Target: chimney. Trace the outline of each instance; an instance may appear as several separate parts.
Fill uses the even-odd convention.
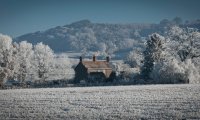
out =
[[[93,62],[97,61],[96,60],[96,56],[94,55],[93,55]]]
[[[107,62],[111,61],[110,60],[109,56],[107,56],[106,59]]]
[[[79,60],[80,58],[80,62],[82,62],[82,56],[80,56]]]

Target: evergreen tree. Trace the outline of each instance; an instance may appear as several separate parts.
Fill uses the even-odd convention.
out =
[[[153,67],[155,62],[159,62],[161,58],[161,55],[163,47],[162,48],[163,43],[164,37],[163,37],[156,33],[152,33],[154,34],[150,35],[149,39],[147,40],[146,49],[144,52],[144,64],[142,68],[142,74],[145,79],[149,79],[149,76],[151,72],[153,69]]]

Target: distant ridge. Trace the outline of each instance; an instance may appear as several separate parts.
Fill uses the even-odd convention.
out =
[[[43,43],[48,45],[56,52],[77,51],[79,52],[84,49],[92,51],[94,51],[97,49],[99,43],[105,43],[107,47],[116,47],[120,50],[123,46],[121,46],[122,43],[128,39],[131,40],[138,40],[142,37],[146,37],[154,32],[158,32],[158,33],[162,34],[163,31],[165,26],[158,24],[143,24],[139,23],[127,24],[115,24],[93,23],[86,19],[84,20],[79,21],[69,24],[70,25],[59,26],[43,31],[38,31],[33,33],[29,33],[18,37],[14,39],[15,42],[19,42],[25,40],[33,44],[35,44],[39,42],[43,42]],[[188,26],[199,28],[200,28],[200,22],[195,22],[190,23],[182,25],[185,27]]]

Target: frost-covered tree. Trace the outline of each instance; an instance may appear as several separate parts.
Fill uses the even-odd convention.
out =
[[[169,57],[164,60],[157,62],[154,64],[152,72],[150,73],[150,77],[154,80],[153,83],[165,84],[182,83],[187,83],[188,81],[188,79],[185,73],[185,70],[182,64],[177,60],[175,58]]]
[[[200,73],[198,67],[197,68],[191,60],[192,59],[186,59],[188,60],[184,61],[183,62],[171,57],[169,58],[171,59],[166,59],[162,61],[158,62],[155,64],[150,76],[154,81],[155,79],[154,83],[200,83]]]
[[[150,77],[154,80],[156,80],[153,82],[160,83],[200,83],[200,54],[199,55],[200,49],[199,38],[200,34],[199,33],[196,29],[188,28],[182,28],[175,26],[174,25],[167,33],[166,38],[167,38],[164,44],[163,43],[163,48],[165,48],[162,52],[164,58],[159,61],[154,62],[153,68],[151,74],[150,72]]]
[[[182,28],[175,26],[174,25],[167,33],[168,45],[168,49],[170,49],[171,53],[172,54],[177,57],[176,55],[178,55],[181,60],[181,61],[185,61],[185,60],[190,58],[192,59],[198,57],[200,57],[200,33],[197,29],[189,28]]]
[[[12,79],[13,75],[13,72],[15,68],[14,67],[14,63],[16,55],[14,54],[16,54],[14,49],[14,45],[12,43],[12,38],[6,35],[0,34],[0,83],[2,87],[2,83],[6,81],[4,80],[10,79],[8,78]]]
[[[149,74],[151,73],[153,69],[154,63],[160,61],[162,57],[162,53],[163,47],[162,47],[163,45],[164,37],[156,33],[155,33],[151,35],[147,41],[146,46],[146,50],[144,52],[144,64],[142,69],[142,73],[143,77],[147,79],[149,78]]]
[[[12,46],[13,48],[12,43],[12,38],[6,35],[4,35],[0,34],[0,62],[2,67],[8,67],[10,62],[12,61]]]
[[[117,78],[121,78],[118,80],[123,81],[123,80],[121,79],[122,73],[124,78],[122,79],[126,79],[126,77],[124,75],[128,76],[130,74],[128,74],[130,66],[127,64],[125,64],[121,62],[115,62],[117,63],[113,63],[111,64],[112,68],[114,71],[117,77]]]
[[[72,65],[73,65],[69,59],[67,55],[68,54],[61,53],[63,54],[56,54],[56,57],[54,57],[53,64],[51,72],[51,78],[49,79],[59,80],[64,79],[66,80],[71,79],[73,78],[75,73],[74,74],[74,69],[72,69]]]
[[[199,83],[200,79],[199,77],[200,75],[200,70],[199,72],[200,66],[200,33],[197,29],[189,28],[182,28],[175,26],[174,26],[167,32],[166,36],[167,40],[166,45],[166,51],[173,57],[178,60],[179,64],[180,65],[181,65],[184,70],[184,73],[186,77],[186,79],[188,79],[190,83]],[[195,78],[190,76],[196,76]]]
[[[33,56],[33,47],[31,43],[27,43],[26,41],[23,41],[19,43],[17,57],[17,61],[18,69],[17,76],[18,80],[21,80],[19,81],[23,82],[28,78],[26,77],[31,75],[31,69],[33,66],[32,62]]]
[[[51,48],[50,49],[48,45],[44,45],[43,43],[38,43],[38,44],[34,46],[34,58],[35,70],[38,76],[36,77],[38,77],[42,80],[46,80],[47,79],[49,75],[48,75],[51,70],[52,63],[54,56],[54,54]]]
[[[23,83],[28,80],[38,80],[42,82],[46,80],[68,79],[72,79],[74,74],[72,68],[70,61],[67,56],[62,55],[58,55],[56,58],[51,48],[50,49],[48,45],[44,45],[43,43],[39,43],[33,47],[34,46],[30,43],[25,42],[27,41],[23,41],[18,44],[16,43],[12,43],[12,40],[10,36],[0,34],[0,87],[2,87],[4,82],[9,79],[17,80]]]
[[[129,53],[127,56],[125,60],[125,63],[129,64],[131,67],[141,67],[143,64],[144,57],[143,54],[143,50],[140,48],[135,48],[130,52]]]

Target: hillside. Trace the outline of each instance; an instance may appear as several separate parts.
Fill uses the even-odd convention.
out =
[[[0,90],[0,119],[88,119],[86,120],[95,119],[161,119],[200,119],[200,85],[149,85],[147,86],[123,86],[101,87],[67,88],[30,89],[8,90]]]
[[[119,50],[125,48],[131,47],[132,43],[135,39],[139,39],[141,37],[145,37],[152,33],[156,31],[158,26],[155,24],[109,24],[97,23],[93,23],[88,20],[82,20],[71,24],[62,26],[58,26],[54,28],[49,29],[45,31],[38,31],[34,33],[31,33],[20,36],[16,38],[15,39],[16,43],[21,41],[26,40],[31,43],[35,44],[39,42],[43,42],[43,43],[48,45],[56,52],[76,51],[80,52],[82,50],[94,51],[101,50],[101,46],[100,43],[101,43],[105,44],[107,49],[111,48],[114,50],[106,50],[111,52]],[[126,45],[130,43],[130,47]]]
[[[34,45],[39,42],[43,42],[45,44],[49,45],[56,53],[61,52],[71,51],[78,52],[92,51],[96,52],[97,51],[106,52],[107,54],[111,54],[115,52],[124,51],[129,51],[134,47],[140,46],[144,43],[144,39],[149,35],[156,32],[163,35],[170,26],[178,25],[182,27],[190,27],[200,29],[200,20],[192,21],[188,21],[185,23],[179,23],[174,20],[170,21],[165,19],[158,24],[139,23],[121,24],[115,24],[97,23],[93,23],[88,20],[83,20],[69,24],[70,25],[59,26],[49,29],[45,31],[39,31],[32,33],[26,34],[18,37],[13,40],[17,42],[26,40],[27,41],[34,44]]]

